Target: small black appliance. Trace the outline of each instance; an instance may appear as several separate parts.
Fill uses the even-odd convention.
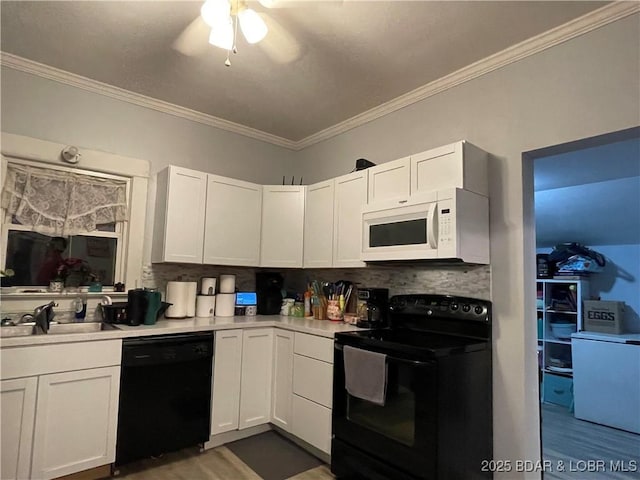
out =
[[[256,286],[257,314],[262,315],[274,315],[279,314],[282,302],[282,291],[284,281],[282,275],[276,272],[256,272]]]
[[[357,292],[358,304],[358,320],[356,326],[364,328],[384,328],[387,324],[387,319],[389,303],[389,290],[385,288],[359,288]]]

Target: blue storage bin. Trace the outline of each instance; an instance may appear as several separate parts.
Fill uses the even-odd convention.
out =
[[[548,373],[545,372],[543,382],[543,398],[545,403],[551,403],[570,408],[573,402],[573,397],[572,378]]]

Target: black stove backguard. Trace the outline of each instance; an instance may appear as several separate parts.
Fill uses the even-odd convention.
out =
[[[403,295],[390,298],[390,328],[382,330],[340,333],[336,335],[334,361],[332,471],[338,478],[385,479],[477,479],[492,478],[491,472],[482,472],[483,461],[492,460],[492,370],[491,347],[491,302],[471,298],[434,295]],[[346,391],[343,349],[345,345],[386,355],[386,374],[387,382],[385,404],[381,406],[353,396]]]

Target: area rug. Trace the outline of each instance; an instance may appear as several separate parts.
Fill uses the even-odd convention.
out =
[[[263,433],[224,445],[230,450],[241,460],[265,480],[284,480],[324,464],[321,461],[296,445],[292,442],[273,431]]]

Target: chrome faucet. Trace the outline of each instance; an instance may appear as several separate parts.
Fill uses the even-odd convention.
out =
[[[53,300],[47,304],[37,307],[34,311],[34,319],[35,323],[34,330],[34,334],[38,335],[41,334],[47,334],[48,332],[51,320],[54,318],[55,314],[52,307],[58,306]]]

